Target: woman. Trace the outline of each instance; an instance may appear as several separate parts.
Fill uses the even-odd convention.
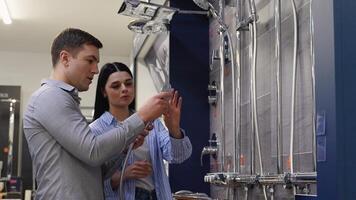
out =
[[[124,194],[126,200],[141,200],[150,199],[167,200],[172,199],[168,178],[164,170],[163,159],[171,163],[180,163],[190,157],[192,150],[191,144],[189,139],[180,127],[180,116],[182,99],[175,90],[173,96],[170,101],[168,110],[163,116],[166,128],[159,119],[154,120],[149,134],[145,139],[142,145],[136,149],[129,155],[128,164],[123,174]],[[105,64],[102,68],[99,75],[96,94],[94,117],[94,121],[91,125],[92,131],[97,134],[104,133],[104,130],[110,129],[128,117],[134,112],[133,108],[135,93],[134,82],[132,74],[128,67],[124,64],[115,62]],[[121,171],[119,168],[112,177],[104,182],[105,192],[106,199],[118,199],[118,189],[120,182],[120,177]]]

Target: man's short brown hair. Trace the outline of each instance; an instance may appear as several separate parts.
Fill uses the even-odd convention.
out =
[[[52,63],[54,67],[57,63],[59,59],[59,55],[62,50],[65,50],[75,55],[77,50],[81,48],[83,44],[93,45],[99,49],[103,47],[102,43],[95,37],[87,32],[84,31],[79,29],[71,28],[67,28],[58,35],[54,40],[51,47],[51,48]]]

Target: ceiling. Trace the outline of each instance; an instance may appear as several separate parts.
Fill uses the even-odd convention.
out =
[[[105,0],[105,1],[91,0],[7,0],[8,5],[13,21],[11,25],[6,25],[0,21],[0,51],[21,51],[30,52],[49,53],[51,44],[54,38],[59,32],[68,27],[73,27],[82,29],[92,34],[102,41],[104,47],[101,51],[101,55],[108,56],[112,56],[129,57],[133,41],[133,33],[128,30],[127,25],[133,18],[116,14],[122,4],[123,0]]]

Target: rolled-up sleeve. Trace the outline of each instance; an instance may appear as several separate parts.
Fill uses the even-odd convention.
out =
[[[171,143],[172,147],[171,146],[172,158],[173,158],[171,162],[174,163],[181,163],[190,157],[192,153],[192,146],[189,137],[186,135],[184,130],[182,128],[181,130],[183,137],[184,138],[178,139],[171,137],[170,138]]]
[[[183,135],[183,138],[179,139],[178,139],[171,137],[168,131],[164,126],[160,120],[156,120],[155,123],[157,134],[158,134],[160,147],[162,151],[164,159],[171,163],[181,163],[190,157],[192,153],[192,146],[189,137],[188,137],[183,129],[180,129]]]

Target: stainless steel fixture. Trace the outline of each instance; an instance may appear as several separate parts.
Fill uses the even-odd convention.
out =
[[[217,86],[215,81],[212,82],[212,83],[208,85],[208,100],[209,104],[213,105],[214,106],[216,105],[217,101],[217,95],[218,91]]]
[[[201,166],[203,166],[203,156],[206,155],[210,155],[215,159],[217,158],[218,152],[218,146],[219,142],[218,141],[215,133],[213,133],[212,136],[211,140],[209,140],[209,146],[205,146],[202,151],[201,154],[200,158]]]

